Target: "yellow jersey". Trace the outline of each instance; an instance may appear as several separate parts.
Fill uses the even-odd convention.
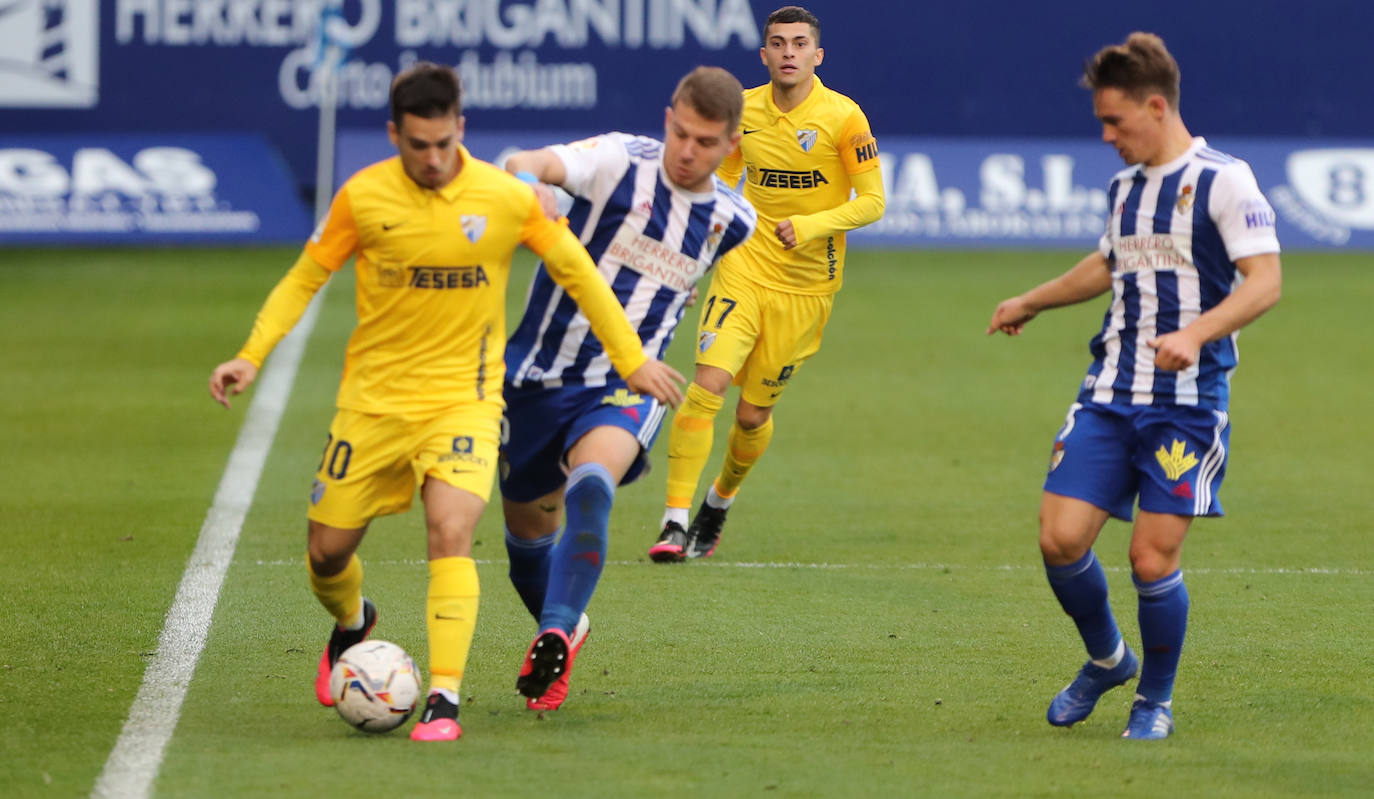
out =
[[[406,175],[398,156],[356,172],[341,188],[306,246],[300,266],[337,272],[355,253],[357,325],[348,342],[337,407],[375,414],[430,412],[468,401],[501,398],[504,367],[506,293],[513,251],[522,243],[543,256],[552,274],[587,311],[618,370],[629,375],[647,359],[617,300],[569,229],[545,216],[531,187],[503,170],[474,158],[460,145],[461,170],[451,182],[437,190],[424,189]],[[298,318],[314,289],[289,275],[268,300],[240,356],[258,364]]]
[[[826,87],[817,76],[810,93],[798,107],[783,113],[773,101],[771,83],[745,90],[740,145],[722,164],[718,174],[733,187],[744,172],[744,196],[759,213],[758,232],[722,260],[721,271],[739,271],[764,286],[793,293],[830,295],[841,288],[845,249],[845,232],[881,218],[883,203],[877,146],[864,113],[853,100]],[[799,241],[792,250],[785,250],[774,232],[778,222],[791,218]],[[863,186],[857,207],[849,197],[857,183]]]

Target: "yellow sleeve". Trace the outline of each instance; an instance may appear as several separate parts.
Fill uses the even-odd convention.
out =
[[[880,168],[871,168],[850,177],[856,194],[854,198],[834,208],[813,214],[790,217],[799,243],[858,228],[876,221],[882,217],[885,207],[885,198]]]
[[[861,109],[855,107],[846,120],[841,129],[838,144],[839,154],[846,172],[852,176],[877,168],[879,164],[877,143],[871,132],[869,124]]]
[[[260,367],[274,347],[294,326],[301,317],[313,296],[327,281],[332,271],[314,261],[307,252],[303,252],[296,262],[273,290],[260,310],[248,339],[238,355]]]
[[[305,252],[318,264],[332,271],[340,269],[356,251],[358,244],[358,231],[352,214],[349,190],[349,183],[345,184],[335,196],[326,214],[320,221],[305,248]]]
[[[732,153],[726,157],[716,171],[717,175],[724,181],[729,188],[735,189],[738,185],[743,172],[743,158],[741,150],[737,145]]]
[[[593,332],[602,344],[618,374],[622,377],[628,377],[648,360],[636,331],[630,324],[621,305],[582,245],[566,226],[566,220],[557,223],[546,218],[531,191],[531,210],[522,232],[522,242],[541,257],[551,278],[568,292],[588,319]]]

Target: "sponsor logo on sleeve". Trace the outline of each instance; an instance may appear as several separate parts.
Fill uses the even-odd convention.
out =
[[[870,133],[862,133],[851,137],[850,143],[854,148],[857,162],[861,164],[866,161],[878,159],[878,149],[876,141]]]

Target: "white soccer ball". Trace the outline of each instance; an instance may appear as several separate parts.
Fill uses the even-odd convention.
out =
[[[331,671],[330,690],[338,713],[349,724],[367,732],[378,733],[389,731],[403,724],[414,710],[420,695],[421,687],[414,663],[402,648],[392,643],[379,640],[367,640],[350,647],[340,657]]]

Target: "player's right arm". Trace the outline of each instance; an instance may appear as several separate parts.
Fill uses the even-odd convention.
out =
[[[247,341],[235,358],[220,365],[212,372],[209,389],[213,399],[225,407],[229,407],[229,397],[240,393],[254,382],[261,365],[275,346],[297,323],[314,295],[333,273],[315,262],[304,252],[297,261],[272,291],[259,312]]]
[[[1000,330],[1008,335],[1019,335],[1026,324],[1043,310],[1079,303],[1096,297],[1111,289],[1112,278],[1110,265],[1100,251],[1094,251],[1065,273],[1022,294],[1003,301],[995,309],[986,332],[990,335]]]
[[[213,399],[228,409],[229,398],[240,393],[253,383],[262,364],[275,346],[297,323],[311,300],[328,279],[356,251],[358,238],[346,184],[334,198],[328,213],[321,221],[297,261],[271,292],[258,314],[248,339],[236,357],[217,366],[210,377],[209,390]]]
[[[518,176],[522,172],[527,172],[543,183],[562,186],[567,178],[566,170],[563,162],[549,147],[537,150],[521,151],[509,156],[505,164],[505,170]]]
[[[554,152],[547,148],[538,150],[517,152],[507,158],[504,169],[508,172],[530,183],[533,187],[546,216],[551,219],[557,219],[559,215],[557,208],[557,198],[548,186],[553,185],[562,186],[568,177],[563,162]]]

